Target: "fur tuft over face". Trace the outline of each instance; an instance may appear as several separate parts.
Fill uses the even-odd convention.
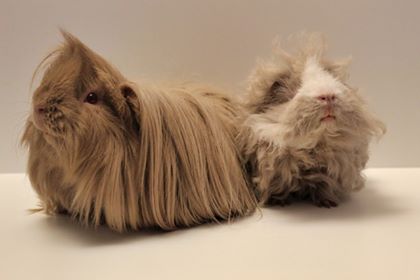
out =
[[[251,213],[256,208],[256,203],[248,187],[235,143],[239,118],[241,110],[236,103],[227,96],[204,88],[190,86],[166,87],[138,87],[124,78],[116,69],[70,34],[63,32],[65,43],[51,54],[40,64],[46,68],[40,85],[33,94],[33,111],[27,122],[22,140],[29,150],[28,173],[33,186],[41,200],[43,208],[48,213],[67,212],[84,224],[97,225],[103,222],[116,231],[148,227],[158,227],[168,230]]]
[[[369,112],[363,99],[356,89],[347,84],[347,61],[334,62],[325,57],[325,42],[320,34],[301,34],[293,39],[295,52],[289,53],[278,46],[271,60],[259,64],[250,77],[248,93],[245,101],[248,112],[248,116],[243,126],[240,138],[242,142],[241,146],[250,166],[256,187],[256,192],[261,202],[286,203],[293,197],[307,198],[321,206],[336,206],[339,201],[351,191],[359,189],[364,185],[361,173],[368,159],[368,146],[372,137],[383,135],[385,126]]]

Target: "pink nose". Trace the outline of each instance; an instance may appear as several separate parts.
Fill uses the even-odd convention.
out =
[[[36,127],[42,130],[45,126],[45,121],[46,111],[45,107],[39,105],[34,107],[33,118],[34,123]]]
[[[319,100],[323,102],[330,103],[331,103],[335,102],[336,98],[337,97],[333,94],[322,94],[324,95],[320,95],[316,97]]]

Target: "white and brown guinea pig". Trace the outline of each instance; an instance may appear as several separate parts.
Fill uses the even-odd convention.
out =
[[[252,213],[257,204],[254,196],[249,188],[235,140],[238,134],[240,107],[228,96],[204,87],[182,84],[177,86],[143,85],[137,86],[128,80],[115,68],[69,33],[63,32],[65,42],[40,63],[46,68],[40,84],[33,94],[33,110],[27,121],[22,141],[29,149],[28,171],[30,180],[41,201],[42,209],[49,213],[68,213],[85,225],[105,224],[114,230],[121,231],[150,227],[156,227],[168,230]]]
[[[347,62],[336,62],[325,58],[325,45],[322,34],[301,34],[292,39],[296,46],[293,52],[288,52],[278,46],[271,60],[260,63],[250,77],[248,92],[245,101],[249,114],[244,123],[241,133],[241,145],[255,185],[255,191],[261,203],[287,204],[293,199],[307,199],[321,207],[334,207],[348,194],[363,187],[364,179],[361,173],[368,159],[368,146],[373,136],[381,136],[384,132],[386,127],[369,112],[363,99],[356,89],[347,83]]]

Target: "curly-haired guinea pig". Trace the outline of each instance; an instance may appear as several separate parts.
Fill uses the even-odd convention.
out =
[[[294,39],[298,42],[295,52],[287,52],[279,47],[270,61],[261,62],[250,77],[248,91],[245,101],[249,114],[244,122],[241,133],[241,146],[255,185],[255,191],[260,202],[284,205],[295,199],[308,199],[318,206],[329,207],[337,206],[340,200],[352,191],[362,188],[365,182],[361,173],[368,159],[368,147],[372,137],[382,135],[386,127],[369,112],[364,101],[358,91],[347,83],[347,62],[335,62],[325,57],[325,44],[322,36],[317,34],[306,34]]]
[[[38,194],[44,210],[48,213],[66,212],[85,225],[105,224],[114,230],[121,231],[150,227],[156,227],[168,230],[252,213],[257,203],[247,181],[235,140],[237,136],[241,111],[239,104],[226,95],[204,87],[182,84],[178,86],[144,85],[137,86],[123,77],[121,73],[73,36],[63,31],[64,43],[41,62],[41,67],[45,66],[45,71],[40,84],[33,94],[33,111],[27,122],[22,141],[29,149],[28,173],[33,187]]]

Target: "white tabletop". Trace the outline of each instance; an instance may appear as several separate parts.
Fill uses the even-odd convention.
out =
[[[141,232],[126,234],[116,234],[103,227],[97,230],[81,228],[64,217],[49,217],[43,214],[27,214],[26,209],[36,206],[37,198],[23,174],[0,174],[0,220],[1,224],[0,239],[0,279],[60,279],[255,279],[342,279],[420,279],[420,168],[413,169],[370,169],[365,172],[367,176],[367,187],[335,209],[324,209],[301,203],[282,208],[267,208],[253,216],[236,221],[230,224],[208,225],[166,233]]]

